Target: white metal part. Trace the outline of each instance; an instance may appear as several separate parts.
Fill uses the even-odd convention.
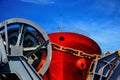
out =
[[[39,46],[40,47],[43,43],[44,44],[44,42],[48,41],[49,39],[47,35],[41,27],[41,26],[38,25],[29,20],[21,18],[13,18],[6,20],[0,23],[0,30],[2,33],[2,37],[5,36],[3,39],[4,41],[4,45],[6,45],[6,49],[7,53],[5,54],[8,54],[10,56],[21,56],[22,52],[23,54],[23,56],[25,56],[24,54],[28,53],[26,52],[30,53],[29,52],[37,50]],[[40,74],[42,74],[43,75],[47,70],[49,66],[51,59],[52,50],[51,48],[51,44],[50,42],[46,45],[44,45],[40,48],[41,52],[43,49],[43,51],[45,50],[47,54],[45,63],[44,63],[40,72]],[[23,42],[24,38],[30,39],[35,45],[26,47],[24,47],[25,42],[24,41]],[[13,42],[15,42],[15,44],[11,44],[10,42],[10,38],[13,37],[14,38]],[[15,49],[19,51],[17,52],[21,52],[17,55],[17,53],[16,51],[14,55],[14,51],[15,51],[13,47],[18,47]],[[17,29],[18,33],[16,32],[12,33],[14,30],[16,26],[17,26]],[[26,31],[28,33],[29,33],[26,37],[25,35]],[[34,35],[37,33],[38,33],[38,36]],[[39,36],[40,38],[38,39],[37,37]],[[14,36],[11,36],[11,35],[12,34]],[[15,41],[16,36],[17,38]],[[17,25],[19,25],[19,27],[18,27]],[[10,33],[11,30],[11,33]],[[37,42],[34,42],[35,41]],[[23,51],[20,51],[21,50]]]
[[[0,64],[4,64],[2,63],[6,64],[8,61],[7,55],[5,49],[3,42],[3,40],[1,36],[1,32],[0,34]]]

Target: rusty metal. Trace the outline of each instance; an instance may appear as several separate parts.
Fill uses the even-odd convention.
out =
[[[97,59],[101,57],[100,55],[94,54],[88,54],[80,50],[75,49],[67,47],[61,46],[57,44],[52,42],[52,47],[54,50],[58,50],[63,52],[71,54],[75,56],[84,58],[93,59]]]

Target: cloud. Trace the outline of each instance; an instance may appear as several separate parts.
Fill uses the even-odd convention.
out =
[[[103,52],[108,51],[106,50],[114,51],[120,48],[120,39],[119,41],[120,35],[119,36],[120,32],[120,28],[119,24],[120,25],[119,21],[111,20],[107,19],[109,20],[104,19],[98,20],[97,21],[93,20],[90,19],[90,21],[86,21],[86,22],[81,20],[77,21],[72,21],[72,19],[69,23],[63,24],[63,25],[69,28],[68,30],[76,28],[76,32],[81,33],[80,31],[83,31],[89,33],[89,36],[87,36],[91,38],[99,44]],[[73,28],[69,27],[71,26],[75,26]]]
[[[109,15],[110,15],[114,14],[119,13],[120,5],[119,6],[120,2],[119,0],[96,0],[94,3],[93,7],[97,9],[95,10],[98,10],[102,12],[104,12],[104,14]]]
[[[120,34],[119,30],[120,30],[119,26],[115,25],[117,26],[112,26],[112,28],[109,24],[108,26],[105,27],[107,28],[99,28],[99,32],[98,30],[97,33],[92,33],[91,37],[100,44],[101,47],[103,51],[109,50],[113,51],[114,50],[116,50],[120,48],[119,44],[120,46],[120,39],[119,41],[120,35],[118,34]]]
[[[20,1],[29,3],[40,4],[54,4],[56,2],[52,0],[20,0]]]

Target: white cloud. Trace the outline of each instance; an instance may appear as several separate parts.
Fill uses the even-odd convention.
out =
[[[89,33],[90,36],[89,37],[91,38],[99,44],[102,49],[103,52],[108,51],[106,50],[114,51],[120,48],[120,38],[119,40],[120,36],[120,30],[119,32],[120,28],[120,23],[113,20],[104,20],[104,19],[100,21],[96,21],[92,20],[92,22],[85,21],[87,22],[79,21],[72,21],[63,25],[68,26],[69,29],[73,29],[75,28],[77,29],[76,32],[80,33],[80,31],[83,31]],[[73,28],[69,27],[71,26],[75,26]]]
[[[52,4],[56,3],[52,0],[20,0],[20,1],[29,3],[40,4]]]
[[[117,1],[113,0],[96,0],[94,3],[93,7],[97,10],[103,13],[104,14],[108,15],[117,14],[115,13],[120,11],[117,9],[120,9],[120,5],[118,4],[120,4],[119,0],[118,1],[116,0]]]

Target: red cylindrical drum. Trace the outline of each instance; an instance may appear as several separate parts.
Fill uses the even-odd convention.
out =
[[[99,55],[101,54],[101,50],[99,46],[98,46],[96,42],[89,38],[83,35],[75,33],[69,32],[55,32],[57,33],[52,33],[48,35],[53,45],[53,43],[54,43],[58,45],[56,48],[58,49],[54,49],[54,48],[53,46],[52,54],[52,58],[49,69],[48,70],[43,77],[44,77],[44,80],[85,80],[88,74],[89,66],[90,68],[91,63],[93,60],[93,59],[89,57],[91,56],[76,56],[71,53],[75,51],[76,50],[78,50],[82,52],[87,54],[94,55],[94,54]],[[67,51],[69,52],[64,52]]]

